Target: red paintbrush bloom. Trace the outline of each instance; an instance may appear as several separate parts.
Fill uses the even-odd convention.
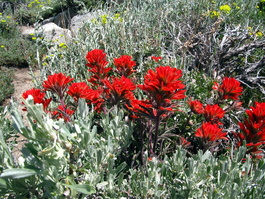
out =
[[[246,112],[250,120],[255,123],[259,123],[261,121],[265,121],[265,102],[259,103],[261,102],[255,102],[255,107],[253,106],[249,107],[252,109],[250,110],[246,110]]]
[[[145,117],[149,119],[154,119],[157,115],[157,110],[153,108],[153,106],[151,102],[147,100],[140,100],[134,99],[136,100],[131,100],[130,105],[131,106],[127,105],[127,107],[128,109],[133,112],[133,117],[136,117],[141,116]]]
[[[239,124],[241,131],[244,136],[244,138],[246,141],[247,145],[256,144],[265,144],[265,104],[264,102],[260,103],[259,102],[255,102],[255,107],[252,106],[250,110],[246,110],[246,115],[247,113],[248,117],[243,123],[239,122]]]
[[[224,117],[225,111],[220,107],[218,107],[220,106],[216,104],[214,105],[207,105],[204,110],[204,116],[207,122],[209,122],[221,124],[221,123],[218,121]]]
[[[111,67],[106,68],[106,67],[108,64],[108,62],[106,60],[106,53],[103,52],[105,51],[98,49],[94,49],[94,50],[87,52],[86,57],[87,62],[89,63],[85,64],[91,69],[87,70],[90,71],[92,74],[91,78],[88,81],[94,84],[101,84],[101,80],[102,80],[109,76],[108,75],[109,71],[113,70],[112,69]]]
[[[218,140],[223,139],[228,140],[227,136],[226,138],[226,133],[222,132],[222,129],[219,128],[217,124],[213,124],[209,122],[205,122],[207,123],[203,123],[201,127],[195,132],[195,136],[197,137],[201,137],[203,140],[207,141],[214,142]]]
[[[47,77],[49,78],[45,81],[44,80],[43,86],[45,90],[53,92],[57,94],[60,98],[61,99],[63,97],[64,93],[68,87],[68,85],[72,80],[73,82],[74,78],[72,78],[61,73],[56,73]]]
[[[52,99],[51,98],[49,99],[45,99],[45,94],[46,96],[45,92],[44,92],[39,89],[34,88],[30,90],[28,90],[22,94],[22,97],[25,99],[27,99],[30,94],[33,98],[34,102],[34,104],[43,104],[43,109],[46,110]],[[25,110],[27,109],[22,109]]]
[[[215,82],[213,88],[213,89],[217,90],[221,99],[231,99],[238,100],[238,96],[242,95],[243,88],[240,86],[240,82],[233,78],[224,77],[222,81],[222,83],[220,86],[219,84]]]
[[[151,59],[155,61],[156,62],[157,62],[163,58],[161,57],[151,56]]]
[[[119,103],[124,101],[127,102],[134,99],[134,95],[132,91],[134,91],[136,88],[135,84],[129,79],[123,76],[120,78],[116,78],[118,77],[113,78],[112,81],[108,80],[105,80],[103,81],[104,85],[108,88],[106,91],[107,97],[106,97],[110,102],[111,105],[115,105]]]
[[[133,68],[136,64],[136,62],[132,60],[132,57],[128,55],[122,55],[121,57],[114,59],[114,65],[116,66],[117,70],[116,70],[119,75],[122,76],[128,77],[128,76],[134,72]]]
[[[103,89],[99,87],[99,88],[95,90],[91,89],[88,89],[87,93],[86,94],[85,99],[89,102],[87,103],[92,104],[94,105],[94,109],[98,112],[100,112],[101,111],[105,100],[104,100],[102,96],[103,94]]]
[[[67,94],[74,98],[75,101],[78,101],[80,97],[81,98],[85,98],[88,91],[90,89],[88,85],[84,82],[80,82],[76,83],[72,83],[68,88]]]
[[[52,112],[53,117],[57,118],[58,119],[63,118],[65,122],[69,122],[71,120],[70,117],[70,116],[74,114],[75,111],[71,110],[72,109],[69,109],[65,106],[60,105],[60,106],[57,107],[57,110]]]
[[[193,102],[190,98],[188,101],[189,102],[187,102],[192,112],[196,114],[203,114],[204,112],[204,105],[198,100],[193,100]]]
[[[100,66],[104,68],[107,64],[108,66],[108,61],[106,59],[106,53],[104,53],[104,51],[100,49],[96,49],[89,51],[86,55],[86,59],[88,63],[86,65],[91,68],[95,67],[96,66]]]
[[[171,100],[175,100],[182,99],[186,97],[184,94],[185,90],[181,90],[186,86],[181,82],[183,81],[178,80],[182,75],[182,71],[178,69],[170,67],[171,66],[161,66],[156,68],[156,71],[150,70],[148,72],[145,76],[144,79],[144,83],[143,85],[139,85],[138,87],[147,93],[150,100],[155,102],[158,106],[164,107],[163,104],[164,103],[168,104]]]
[[[181,146],[184,148],[190,148],[191,146],[191,142],[190,142],[183,137],[180,137],[179,141]]]

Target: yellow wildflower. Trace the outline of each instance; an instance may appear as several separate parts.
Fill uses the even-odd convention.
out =
[[[60,42],[59,47],[62,47],[66,45],[65,43],[61,43]]]
[[[117,13],[114,15],[114,19],[116,19],[120,17],[120,15],[121,14]]]
[[[3,45],[0,46],[1,48],[5,48],[5,46]]]
[[[102,15],[100,16],[101,18],[101,22],[104,24],[108,23],[107,22],[107,15]]]
[[[98,19],[94,18],[90,20],[92,21],[91,22],[95,24],[97,24],[97,20]]]
[[[256,33],[256,37],[262,37],[263,35],[264,34],[260,31],[257,31]]]
[[[213,18],[218,17],[216,18],[220,17],[220,12],[214,11],[210,11],[210,14],[209,14],[211,18]]]
[[[219,9],[222,11],[226,13],[230,13],[231,9],[232,8],[228,5],[223,5],[222,7],[221,5]]]
[[[1,22],[5,23],[7,21],[5,20],[1,20]]]
[[[37,38],[36,37],[32,37],[32,40],[36,40]]]
[[[10,16],[6,16],[6,18],[10,19],[12,17]]]

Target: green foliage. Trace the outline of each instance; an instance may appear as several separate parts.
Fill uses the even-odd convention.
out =
[[[22,37],[22,36],[19,32],[17,24],[14,19],[14,18],[8,15],[4,14],[1,13],[0,18],[0,66],[26,67],[28,66],[29,56],[30,58],[35,51],[36,50],[33,50],[32,42]]]
[[[23,4],[22,4],[17,8],[15,14],[14,12],[14,16],[17,22],[18,22],[22,25],[30,24],[31,25],[48,18],[53,17],[62,12],[68,9],[71,9],[76,11],[81,10],[89,10],[103,3],[105,1],[87,0],[64,0],[60,1],[54,0],[41,0],[43,1],[36,0],[30,1],[32,0],[28,0]]]
[[[62,120],[53,120],[51,115],[43,111],[41,104],[34,104],[31,97],[24,101],[27,110],[26,123],[21,116],[14,102],[10,110],[16,131],[26,137],[28,141],[22,149],[22,156],[15,162],[12,156],[12,146],[6,140],[14,131],[9,121],[0,116],[0,196],[7,198],[161,198],[265,198],[265,164],[264,159],[251,159],[246,153],[247,149],[244,145],[237,149],[231,148],[219,153],[194,149],[194,154],[178,145],[180,135],[193,136],[195,130],[199,125],[202,118],[196,115],[191,115],[185,100],[179,104],[181,112],[173,115],[159,130],[164,131],[161,135],[165,137],[161,151],[171,151],[158,157],[149,157],[148,151],[140,151],[143,157],[139,158],[139,145],[143,145],[140,136],[142,131],[141,126],[134,125],[123,110],[115,107],[99,115],[83,101],[79,100],[73,123],[66,123]],[[258,64],[264,55],[263,47],[241,52],[224,63],[218,62],[223,50],[236,49],[246,45],[264,41],[264,20],[262,7],[257,8],[257,1],[211,1],[205,0],[193,1],[189,0],[137,1],[132,0],[119,4],[112,2],[106,7],[102,6],[100,10],[92,10],[93,19],[87,21],[77,37],[67,44],[57,45],[38,38],[35,44],[37,51],[37,62],[41,71],[40,86],[49,74],[62,72],[73,77],[77,81],[85,81],[89,77],[84,57],[86,52],[96,48],[105,50],[109,61],[123,54],[132,55],[137,64],[136,70],[139,74],[137,81],[142,82],[142,74],[156,66],[150,62],[150,56],[162,56],[163,60],[156,65],[169,65],[183,70],[183,80],[187,90],[186,94],[205,103],[212,103],[211,98],[213,93],[209,92],[214,82],[224,75],[240,75],[245,65]],[[15,17],[22,23],[33,23],[32,18],[39,20],[54,14],[65,6],[74,3],[88,6],[95,5],[96,1],[81,1],[46,1],[41,3],[27,1],[27,8],[22,6]],[[31,55],[22,53],[21,46],[25,49],[28,45],[26,40],[20,39],[9,40],[4,35],[0,42],[0,61],[4,63],[20,63]],[[244,107],[248,107],[254,101],[264,101],[264,93],[254,90],[249,86],[240,100],[245,102]],[[227,115],[228,121],[236,125],[240,117],[240,110]],[[2,73],[4,85],[0,88],[7,88],[6,83],[12,79],[12,75]],[[1,31],[6,35],[10,34],[7,23],[3,21]],[[256,75],[264,76],[264,69],[260,67]],[[41,57],[43,48],[48,49],[47,56]],[[222,70],[229,65],[229,70]],[[195,138],[192,142],[199,142]]]
[[[13,80],[13,71],[9,69],[4,69],[2,66],[0,69],[0,105],[2,105],[2,104],[6,98],[8,98],[13,94],[14,90],[14,86],[12,82]]]
[[[14,37],[6,39],[7,38],[2,38],[0,42],[1,46],[0,47],[0,65],[3,66],[22,67],[28,67],[28,63],[29,59],[34,51],[32,44],[32,42],[19,36]]]

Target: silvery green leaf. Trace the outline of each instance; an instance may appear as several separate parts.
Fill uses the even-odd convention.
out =
[[[64,184],[64,186],[69,187],[69,188],[82,193],[84,194],[88,194],[89,195],[95,193],[96,193],[96,192],[95,188],[90,185],[86,184],[84,184],[70,185]]]
[[[7,178],[15,179],[28,177],[33,175],[37,175],[39,172],[40,171],[36,169],[22,168],[13,168],[11,169],[5,169],[2,174],[1,172],[0,178],[1,177],[2,178],[8,177]]]

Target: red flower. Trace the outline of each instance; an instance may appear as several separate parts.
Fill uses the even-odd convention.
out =
[[[213,124],[209,122],[205,122],[207,123],[203,123],[201,127],[195,132],[195,136],[197,137],[201,137],[203,140],[207,141],[214,142],[218,140],[223,139],[228,140],[227,136],[226,138],[226,133],[222,132],[222,129],[219,128],[217,124]]]
[[[170,112],[171,112],[177,107],[176,103],[172,103],[172,100],[183,99],[185,96],[184,94],[185,90],[181,90],[185,87],[179,79],[182,75],[182,71],[178,69],[167,66],[161,66],[157,68],[156,67],[156,71],[150,70],[148,72],[145,76],[143,85],[138,85],[138,87],[147,93],[148,100],[137,100],[139,101],[134,100],[131,104],[131,108],[136,114],[144,116],[150,119],[154,119],[161,116],[164,117]]]
[[[220,107],[218,107],[220,106],[216,104],[214,105],[207,105],[204,110],[204,116],[207,122],[209,122],[221,124],[221,123],[218,121],[224,117],[225,111]]]
[[[188,100],[188,102],[187,102],[192,112],[196,114],[203,114],[204,112],[204,105],[198,100],[193,100],[195,101]]]
[[[254,146],[256,144],[265,144],[265,104],[264,102],[260,103],[259,102],[255,102],[255,107],[252,106],[250,110],[246,110],[246,115],[247,113],[248,117],[243,123],[239,122],[239,124],[241,131],[248,146]]]
[[[52,115],[58,119],[63,118],[65,122],[69,122],[71,120],[70,117],[75,111],[74,111],[70,109],[69,109],[65,106],[60,105],[60,106],[57,107],[57,110],[52,112]]]
[[[182,71],[178,69],[174,68],[172,68],[169,66],[161,66],[156,68],[156,71],[150,70],[148,72],[145,76],[144,79],[144,83],[143,85],[139,85],[138,87],[147,93],[150,100],[155,102],[157,105],[157,107],[166,107],[162,105],[164,103],[168,104],[171,100],[176,100],[185,98],[184,94],[185,90],[181,90],[185,87],[180,80],[178,80],[182,75]]]
[[[123,55],[119,58],[114,59],[114,65],[115,65],[117,69],[117,73],[121,76],[123,76],[127,77],[134,72],[133,68],[136,64],[136,62],[132,60],[132,57],[128,55]]]
[[[86,65],[91,68],[96,67],[94,66],[99,66],[104,68],[108,63],[106,59],[106,53],[104,53],[104,51],[100,49],[96,49],[89,51],[86,55],[86,59],[88,63]]]
[[[133,117],[137,118],[138,116],[142,116],[147,118],[150,119],[154,119],[157,115],[157,110],[153,108],[153,106],[151,102],[147,100],[140,100],[134,99],[136,100],[131,100],[130,105],[131,106],[127,105],[127,108],[134,113],[133,116]]]
[[[250,106],[251,110],[246,110],[246,112],[249,118],[252,122],[257,123],[265,121],[265,102],[259,103],[260,102],[255,102],[255,106],[257,107],[251,106],[251,108]]]
[[[220,86],[219,84],[215,82],[213,88],[213,89],[217,90],[222,100],[223,99],[231,99],[238,100],[238,95],[239,97],[242,93],[243,89],[244,88],[240,87],[240,82],[233,78],[224,77],[222,81],[222,83]]]
[[[191,146],[191,142],[190,142],[183,137],[180,137],[179,142],[180,140],[180,145],[184,148],[190,148]]]
[[[76,102],[80,99],[78,98],[85,98],[88,91],[90,89],[88,85],[84,82],[79,82],[77,83],[72,83],[69,87],[67,93],[69,95],[74,98],[74,99]]]
[[[156,62],[157,62],[163,58],[161,57],[151,56],[151,59],[155,61]]]
[[[100,86],[99,88],[95,90],[91,89],[87,89],[89,90],[87,91],[85,99],[89,101],[88,102],[89,104],[93,104],[94,105],[94,109],[98,112],[100,112],[102,109],[103,104],[105,100],[104,101],[102,94],[103,96],[103,90]]]
[[[129,79],[123,76],[120,78],[116,78],[118,77],[113,78],[112,81],[106,80],[103,81],[104,85],[108,88],[106,92],[107,96],[106,98],[110,100],[110,104],[113,105],[115,105],[119,103],[120,102],[132,100],[134,99],[134,94],[132,93],[136,88],[135,84]]]
[[[89,63],[85,64],[91,69],[87,70],[90,71],[92,74],[91,78],[88,81],[95,85],[100,84],[101,84],[101,80],[107,79],[109,71],[113,70],[112,69],[111,67],[106,68],[106,67],[108,63],[106,60],[106,54],[102,51],[104,50],[95,49],[93,50],[88,52],[86,56],[87,62]]]
[[[25,99],[27,99],[30,94],[33,98],[34,102],[34,104],[43,104],[43,109],[46,110],[52,99],[51,98],[49,99],[45,99],[45,94],[46,96],[45,92],[44,92],[39,89],[34,88],[30,90],[28,90],[22,94],[22,97]],[[22,109],[25,110],[27,109]]]
[[[68,85],[72,80],[73,82],[74,78],[72,78],[61,73],[57,73],[57,74],[50,75],[46,81],[44,81],[43,85],[44,89],[55,93],[61,98],[59,99],[63,98],[64,93],[68,87]]]

